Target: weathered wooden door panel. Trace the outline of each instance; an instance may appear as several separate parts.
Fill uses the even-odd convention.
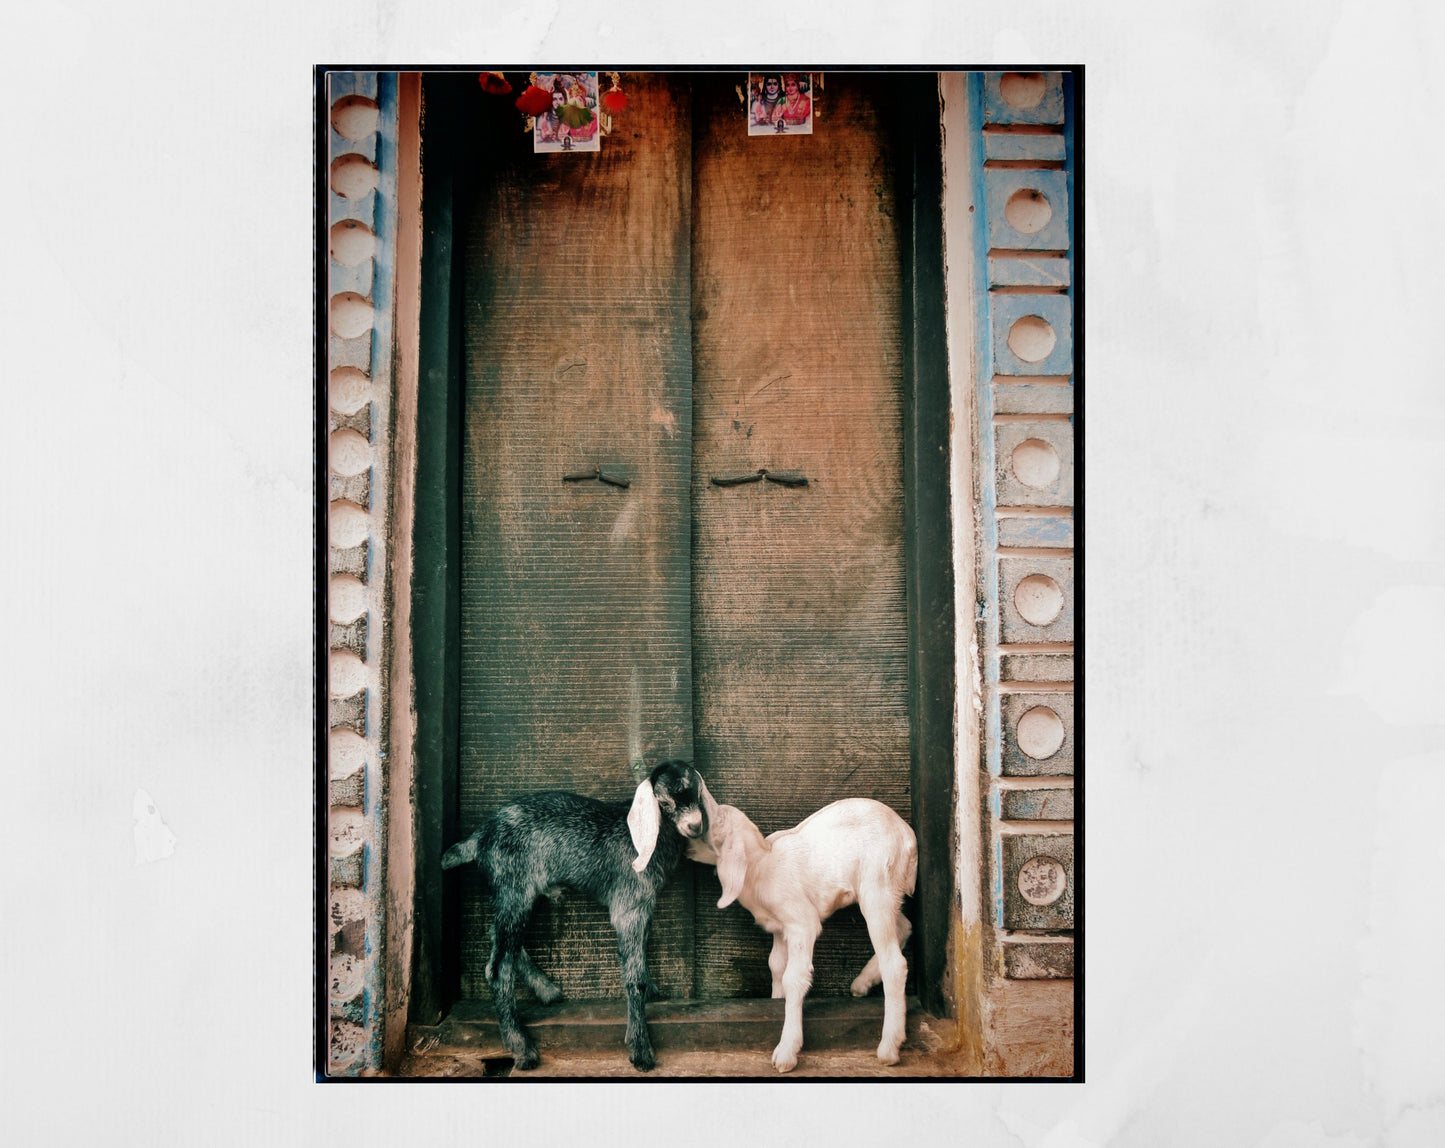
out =
[[[465,217],[466,440],[464,444],[460,820],[466,828],[516,792],[553,787],[618,797],[633,783],[621,763],[676,754],[697,759],[719,799],[741,805],[767,832],[788,826],[837,796],[871,795],[910,815],[902,465],[902,308],[888,79],[853,76],[827,94],[816,136],[747,139],[731,78],[635,76],[628,113],[597,155],[536,156],[508,113],[478,133],[479,180]],[[669,996],[768,995],[767,938],[739,907],[718,912],[713,872],[684,865],[660,904],[649,952],[655,977]],[[538,910],[528,947],[572,998],[620,994],[612,933],[600,908],[571,900]],[[815,950],[817,992],[842,993],[872,950],[856,910],[831,922]],[[486,905],[469,874],[460,899],[464,996],[485,996]],[[802,473],[806,487],[763,482],[721,488],[710,480],[761,469]],[[630,485],[561,478],[597,469]]]
[[[691,151],[687,84],[659,76],[636,76],[625,130],[608,136],[600,153],[534,155],[509,100],[492,102],[476,124],[477,175],[464,223],[465,440],[463,444],[462,638],[459,821],[467,831],[505,799],[530,790],[561,788],[610,799],[631,796],[630,761],[692,756],[689,546],[690,531],[691,353],[689,324]],[[620,994],[614,937],[603,910],[579,898],[537,910],[527,944],[539,964],[573,998]],[[649,952],[654,979],[673,996],[691,992],[692,917],[690,881],[672,883],[655,916]],[[485,996],[486,918],[475,875],[468,871],[461,898],[462,986],[464,996]],[[628,485],[563,477],[597,470]]]
[[[693,210],[693,642],[697,760],[717,798],[743,808],[765,832],[789,827],[831,799],[872,796],[911,816],[902,462],[901,278],[887,79],[856,76],[828,88],[815,135],[747,138],[731,79],[696,81]],[[741,909],[716,910],[716,878],[706,875],[698,897],[696,985],[706,996],[769,995],[768,940]],[[843,992],[872,952],[860,915],[850,910],[826,928],[814,954],[816,992]],[[808,485],[712,483],[761,468],[802,473]]]

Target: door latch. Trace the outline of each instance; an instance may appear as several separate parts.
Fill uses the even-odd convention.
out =
[[[620,475],[603,470],[600,466],[595,466],[591,470],[581,471],[563,475],[562,482],[577,482],[597,479],[607,484],[624,489],[630,487],[630,481]]]
[[[801,471],[771,471],[765,468],[760,468],[754,472],[749,472],[733,475],[715,475],[710,478],[712,484],[726,487],[756,482],[765,479],[770,482],[792,487],[802,487],[810,485],[807,478]]]

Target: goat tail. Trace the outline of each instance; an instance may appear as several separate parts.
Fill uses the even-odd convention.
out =
[[[442,869],[451,869],[470,862],[476,862],[479,855],[480,833],[473,836],[449,848],[442,856],[441,865]]]
[[[910,830],[904,851],[901,860],[902,864],[899,874],[899,887],[904,894],[911,895],[915,892],[918,860],[916,838]]]

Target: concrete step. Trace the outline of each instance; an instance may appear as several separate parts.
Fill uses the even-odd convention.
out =
[[[766,1079],[778,1076],[769,1062],[783,1025],[783,1000],[663,1001],[648,1004],[649,1029],[659,1064],[646,1078],[695,1078]],[[908,998],[907,1039],[899,1065],[880,1066],[874,1053],[881,1035],[883,1000],[877,995],[869,998],[808,998],[804,1005],[804,1047],[797,1067],[788,1076],[839,1078],[866,1077],[930,1077],[963,1075],[953,1051],[955,1026],[920,1011],[916,998]],[[543,1058],[538,1068],[515,1077],[643,1078],[628,1062],[623,1044],[626,1006],[620,999],[521,1005],[519,1011]],[[438,1026],[408,1026],[408,1054],[396,1072],[398,1076],[476,1078],[513,1076],[511,1055],[502,1047],[490,1002],[464,1001]]]
[[[783,1027],[784,1001],[767,999],[656,1001],[647,1006],[649,1030],[656,1051],[753,1051],[771,1054]],[[539,1048],[579,1054],[622,1051],[626,1017],[626,1001],[613,999],[520,1005],[518,1014]],[[807,998],[804,1003],[805,1046],[813,1050],[874,1050],[881,1036],[884,1002],[878,994],[867,998]],[[487,1059],[511,1059],[502,1044],[490,1002],[460,1001],[439,1026],[408,1026],[408,1046],[413,1052]],[[906,1028],[908,1042],[917,1043],[925,1020],[916,998],[909,997]]]

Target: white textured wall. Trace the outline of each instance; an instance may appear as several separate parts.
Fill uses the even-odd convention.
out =
[[[872,1143],[882,1121],[965,1145],[1423,1145],[1445,1142],[1439,810],[1445,800],[1445,387],[1441,386],[1439,129],[1445,32],[1437,6],[1399,2],[936,6],[911,15],[858,0],[817,7],[669,6],[640,41],[639,6],[354,3],[303,9],[275,0],[208,15],[168,2],[7,7],[7,112],[0,120],[6,241],[0,288],[0,503],[5,829],[0,836],[0,961],[9,999],[0,1065],[5,1123],[15,1143],[379,1145],[473,1141],[543,1121],[553,1142],[622,1142],[630,1110],[649,1106],[691,1143],[738,1142],[709,1120],[721,1112],[755,1143],[808,1118],[832,1144]],[[766,44],[765,57],[1087,64],[1087,732],[1087,1086],[607,1089],[591,1086],[529,1088],[317,1086],[311,1083],[311,63],[544,57],[747,61]]]

